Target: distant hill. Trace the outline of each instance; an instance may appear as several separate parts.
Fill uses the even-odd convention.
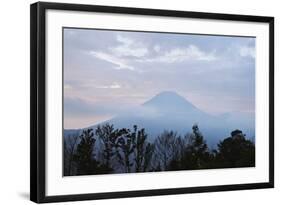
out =
[[[217,144],[220,139],[230,136],[230,132],[236,129],[242,130],[249,138],[253,138],[255,135],[255,121],[253,116],[248,116],[237,113],[235,114],[226,114],[219,116],[214,116],[204,112],[188,101],[188,100],[174,92],[166,91],[158,94],[143,104],[133,110],[126,112],[100,124],[108,123],[113,124],[115,128],[133,128],[133,125],[137,125],[140,128],[144,128],[149,135],[149,140],[152,140],[165,130],[173,130],[182,135],[192,132],[192,125],[197,123],[204,137],[209,145],[214,146]],[[79,130],[63,130],[66,137],[71,134],[82,132]],[[88,127],[95,129],[98,124]]]

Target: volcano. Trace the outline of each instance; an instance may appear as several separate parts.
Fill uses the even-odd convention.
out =
[[[239,116],[234,119],[229,113],[228,115],[216,116],[209,114],[199,109],[185,98],[174,92],[170,91],[166,91],[158,94],[141,105],[136,107],[109,120],[89,127],[94,129],[98,126],[106,123],[113,124],[115,128],[132,128],[136,125],[140,128],[144,128],[148,134],[148,139],[152,141],[165,130],[171,130],[176,131],[179,135],[183,136],[188,133],[192,133],[192,125],[197,124],[208,144],[212,146],[216,144],[220,140],[226,137],[230,136],[230,132],[236,129],[240,129],[250,137],[254,137],[255,123],[254,118],[252,117]],[[65,130],[65,135],[67,135],[74,132],[74,130]],[[79,130],[75,130],[75,132],[79,132],[83,129]]]

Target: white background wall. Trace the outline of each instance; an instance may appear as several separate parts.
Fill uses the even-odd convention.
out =
[[[31,204],[29,197],[29,4],[35,2],[28,0],[12,0],[1,2],[0,11],[0,92],[0,198],[0,204]],[[281,153],[280,144],[281,127],[279,124],[281,121],[281,95],[278,90],[281,86],[281,72],[278,68],[281,62],[278,57],[280,53],[281,19],[280,7],[277,0],[231,0],[227,1],[223,0],[172,0],[168,1],[160,0],[136,0],[132,1],[128,0],[98,0],[94,1],[86,0],[82,1],[60,0],[62,2],[124,6],[194,11],[257,15],[266,15],[275,17],[275,90],[275,127],[275,166],[276,188],[272,189],[241,191],[168,196],[135,198],[78,202],[73,202],[68,204],[123,204],[195,204],[226,204],[230,205],[235,204],[276,204],[280,203],[281,195],[281,179],[280,175],[281,167],[280,159]]]

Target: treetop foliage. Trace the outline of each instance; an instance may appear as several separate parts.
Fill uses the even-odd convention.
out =
[[[237,129],[231,132],[229,137],[225,138],[217,144],[217,149],[210,150],[197,124],[192,125],[192,134],[187,134],[183,137],[177,134],[177,132],[165,130],[151,142],[148,139],[148,135],[144,128],[140,129],[135,124],[132,129],[125,128],[119,129],[115,129],[113,125],[108,124],[98,126],[95,130],[91,129],[83,130],[81,134],[64,137],[64,176],[77,175],[87,175],[98,174],[121,173],[147,172],[164,171],[187,170],[222,168],[245,167],[250,167],[255,166],[255,144],[246,138],[242,131]]]

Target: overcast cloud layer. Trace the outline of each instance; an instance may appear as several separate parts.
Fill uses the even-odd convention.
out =
[[[255,105],[255,38],[178,34],[171,34],[140,32],[131,32],[79,29],[64,29],[64,128],[83,128],[111,118],[119,113],[143,103],[162,91],[175,91],[203,111],[216,115],[233,112],[254,115]]]

